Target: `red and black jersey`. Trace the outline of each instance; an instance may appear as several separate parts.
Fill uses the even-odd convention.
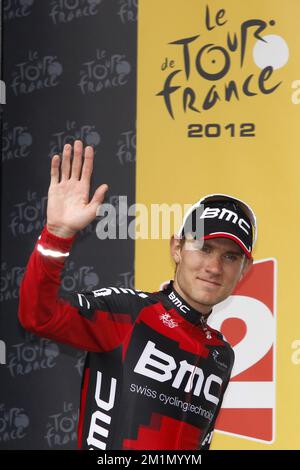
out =
[[[74,292],[68,300],[59,298],[58,294],[63,266],[63,256],[69,252],[74,239],[63,239],[50,234],[45,227],[29,260],[20,290],[19,318],[23,327],[38,335],[88,351],[82,382],[78,435],[79,447],[83,449],[165,449],[200,450],[209,448],[215,423],[230,376],[234,359],[233,350],[220,333],[207,325],[205,317],[185,302],[174,289],[171,281],[166,290],[153,293],[147,293],[127,288],[105,287],[89,292]]]

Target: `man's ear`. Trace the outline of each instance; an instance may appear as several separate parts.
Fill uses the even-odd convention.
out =
[[[170,240],[170,249],[171,255],[175,263],[177,264],[180,262],[181,256],[181,238],[176,235],[173,235]]]
[[[246,258],[246,261],[244,261],[240,276],[240,280],[250,271],[253,265],[253,259],[252,257],[250,258]]]

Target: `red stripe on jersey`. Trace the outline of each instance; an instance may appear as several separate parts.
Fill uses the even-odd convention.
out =
[[[169,450],[173,449],[182,450],[189,450],[198,449],[202,433],[200,429],[192,425],[154,412],[151,417],[151,421],[149,425],[143,425],[139,426],[137,439],[123,439],[123,450]],[[174,441],[174,436],[178,436],[176,441]]]
[[[200,325],[196,325],[186,320],[173,309],[168,310],[160,303],[157,304],[144,308],[141,312],[138,319],[138,323],[142,322],[148,325],[152,329],[154,329],[164,336],[176,341],[179,345],[180,349],[205,357],[209,356],[209,350],[206,345],[212,346],[223,345],[223,341],[218,339],[215,331],[209,327],[206,329],[211,333],[211,337],[208,341],[206,333]],[[171,320],[170,326],[168,326],[168,319],[164,320],[166,314],[170,316],[169,320]],[[178,334],[178,328],[180,328],[180,337]]]

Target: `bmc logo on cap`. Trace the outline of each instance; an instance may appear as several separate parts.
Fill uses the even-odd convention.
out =
[[[249,235],[251,230],[251,226],[242,218],[239,218],[237,214],[234,212],[225,208],[222,208],[222,210],[218,208],[214,208],[206,207],[200,217],[200,219],[211,218],[219,218],[217,219],[228,221],[238,225],[247,235]]]
[[[253,268],[230,297],[215,307],[208,321],[210,326],[222,332],[227,340],[233,347],[235,354],[235,362],[229,384],[216,425],[216,430],[224,433],[272,444],[274,440],[275,418],[275,316],[276,280],[276,260],[269,259],[254,263]]]

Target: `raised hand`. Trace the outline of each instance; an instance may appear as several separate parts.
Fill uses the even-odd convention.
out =
[[[89,201],[90,180],[93,169],[94,150],[91,146],[85,147],[83,160],[83,145],[80,140],[76,140],[74,144],[74,151],[73,160],[71,161],[72,146],[69,144],[64,145],[62,160],[58,154],[53,156],[51,164],[51,180],[48,193],[47,218],[47,229],[52,233],[58,236],[67,238],[73,236],[78,231],[84,228],[95,219],[97,208],[103,201],[106,192],[109,187],[105,184],[100,185],[96,190],[90,202]],[[58,172],[61,165],[61,178]]]

